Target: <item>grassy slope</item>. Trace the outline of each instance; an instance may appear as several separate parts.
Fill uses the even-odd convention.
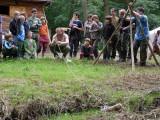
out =
[[[92,93],[96,96],[102,96],[106,100],[105,102],[109,104],[125,101],[126,99],[138,96],[143,96],[143,92],[138,90],[136,91],[129,91],[124,88],[127,86],[124,86],[123,77],[131,72],[131,67],[120,67],[116,65],[100,65],[92,66],[90,62],[74,60],[73,63],[69,63],[70,68],[73,70],[76,75],[76,78],[70,70],[63,61],[57,61],[47,58],[48,59],[32,60],[27,60],[17,61],[11,60],[5,61],[1,61],[0,76],[1,83],[0,86],[0,97],[2,97],[9,100],[11,107],[23,103],[27,103],[33,99],[42,99],[50,101],[54,101],[53,105],[57,105],[58,101],[63,100],[69,96],[82,94],[86,89],[82,85],[82,83],[86,85]],[[156,73],[160,71],[159,68],[148,68],[150,69],[136,68],[137,72],[145,73],[151,71]],[[81,114],[77,118],[82,119],[89,114],[100,113],[96,111],[94,112],[92,112]],[[71,117],[75,117],[78,115],[71,116],[67,114],[61,117],[61,119],[65,119]]]

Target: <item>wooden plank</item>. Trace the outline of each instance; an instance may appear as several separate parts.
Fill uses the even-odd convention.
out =
[[[10,16],[14,16],[14,12],[17,11],[22,12],[26,12],[26,7],[18,6],[10,6]]]

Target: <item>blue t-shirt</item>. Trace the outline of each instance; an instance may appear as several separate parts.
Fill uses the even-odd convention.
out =
[[[24,25],[21,25],[21,33],[17,35],[17,38],[23,41],[24,41],[25,37],[25,30]]]
[[[148,40],[149,38],[149,31],[148,18],[146,15],[142,15],[140,19],[138,19],[138,21],[142,27],[143,30],[145,35],[147,38]],[[135,36],[135,40],[144,40],[144,38],[142,34],[138,25],[136,25],[136,31]],[[135,18],[132,18],[132,20],[135,20]]]

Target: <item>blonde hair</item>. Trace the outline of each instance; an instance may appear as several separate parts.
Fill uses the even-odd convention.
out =
[[[121,9],[120,11],[119,9],[119,14],[124,14],[122,15],[126,14],[126,10],[125,9]]]
[[[19,11],[15,11],[14,13],[14,17],[21,14],[20,13]]]
[[[55,29],[57,30],[55,30],[57,34],[57,31],[62,31],[64,33],[63,29],[59,27],[57,28]]]
[[[95,19],[99,19],[98,15],[93,15],[92,17],[93,21]]]

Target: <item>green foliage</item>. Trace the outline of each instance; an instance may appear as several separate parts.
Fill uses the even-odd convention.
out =
[[[54,0],[52,4],[45,9],[46,11],[46,15],[49,22],[49,27],[51,30],[53,35],[55,28],[60,27],[68,27],[69,22],[72,17],[73,12],[75,11],[79,11],[80,13],[80,20],[82,20],[82,5],[81,0]],[[148,17],[149,18],[149,22],[150,30],[155,29],[153,28],[159,27],[160,23],[160,11],[159,13],[160,7],[160,1],[158,0],[137,0],[135,7],[139,7],[140,6],[144,7],[146,12],[145,13]],[[100,16],[100,21],[103,21],[104,9],[104,0],[87,0],[88,5],[87,3],[88,10],[87,8],[87,13],[96,14],[99,16]],[[118,10],[123,8],[127,9],[127,5],[131,0],[123,1],[125,0],[110,0],[110,8],[114,7],[115,8]]]

